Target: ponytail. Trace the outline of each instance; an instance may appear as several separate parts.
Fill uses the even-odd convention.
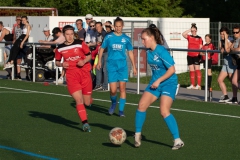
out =
[[[197,31],[197,28],[196,23],[192,23],[191,26],[191,28],[195,28]]]
[[[151,24],[149,27],[149,28],[144,29],[142,32],[142,34],[145,33],[149,36],[154,36],[154,38],[157,44],[162,45],[164,44],[162,32],[161,34],[160,30],[155,26],[157,25]]]

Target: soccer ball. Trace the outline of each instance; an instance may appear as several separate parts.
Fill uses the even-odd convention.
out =
[[[116,127],[112,129],[109,134],[109,138],[111,142],[112,143],[116,145],[120,145],[125,141],[127,136],[125,131],[121,128],[120,127]]]

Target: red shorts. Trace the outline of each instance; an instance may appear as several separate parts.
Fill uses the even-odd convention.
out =
[[[81,90],[83,95],[91,95],[92,93],[92,80],[91,76],[90,71],[83,71],[78,69],[74,69],[72,70],[67,70],[66,73],[66,78],[67,86],[68,90],[71,95],[75,92]]]

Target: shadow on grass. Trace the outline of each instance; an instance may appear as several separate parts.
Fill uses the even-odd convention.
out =
[[[101,128],[109,131],[115,127],[104,124],[95,123],[91,123],[91,126],[93,126]],[[156,144],[161,145],[168,147],[172,148],[170,147],[173,147],[167,144],[163,143],[148,139],[143,135],[142,136],[142,141],[144,141]],[[134,141],[134,136],[135,132],[127,130],[124,129],[127,135],[127,137],[132,138],[132,142],[135,142]],[[102,143],[102,145],[109,147],[121,147],[116,145],[115,145],[109,142],[110,143]],[[134,145],[134,143],[131,143],[127,138],[126,141],[123,143],[125,143],[132,147],[136,147]]]
[[[80,124],[66,119],[60,116],[51,114],[45,113],[34,111],[29,111],[29,116],[33,117],[34,118],[39,118],[44,119],[53,123],[64,125],[68,127],[73,128],[79,130],[83,131],[82,130],[82,129],[76,126]]]

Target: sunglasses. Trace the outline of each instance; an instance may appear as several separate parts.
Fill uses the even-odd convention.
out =
[[[231,32],[234,34],[238,34],[240,31],[236,32]]]
[[[88,20],[92,20],[90,19],[85,19]]]
[[[91,25],[90,27],[95,27],[95,25]]]

